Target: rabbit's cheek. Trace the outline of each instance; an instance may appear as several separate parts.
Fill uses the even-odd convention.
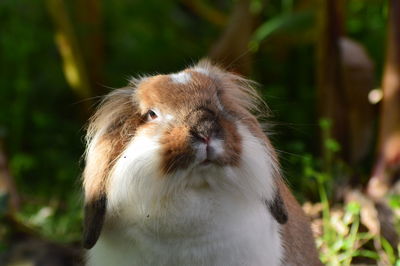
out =
[[[194,156],[194,151],[190,144],[189,128],[181,126],[183,127],[176,127],[169,131],[160,139],[160,143],[162,148],[161,152],[162,156],[161,171],[162,169],[163,174],[169,174],[174,172],[179,169],[185,169],[193,162]]]
[[[238,166],[240,162],[241,155],[242,149],[242,138],[238,131],[236,125],[228,121],[223,120],[222,119],[220,123],[223,129],[224,135],[224,154],[221,159],[222,164],[227,165],[234,166]]]

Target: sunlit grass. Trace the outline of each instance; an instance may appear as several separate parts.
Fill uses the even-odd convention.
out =
[[[375,223],[378,230],[372,230],[371,225],[363,224],[362,214],[362,208],[367,208],[359,202],[355,200],[343,203],[339,203],[332,205],[329,195],[333,188],[333,181],[337,179],[339,175],[346,175],[346,169],[341,162],[335,160],[335,153],[341,149],[331,137],[329,133],[330,125],[329,121],[321,121],[320,125],[325,142],[325,149],[324,156],[318,165],[318,160],[309,155],[303,157],[303,173],[305,178],[316,182],[320,199],[319,208],[319,215],[313,218],[313,227],[316,237],[316,244],[319,251],[321,261],[326,265],[336,266],[337,265],[353,265],[355,261],[366,262],[379,265],[393,265],[400,266],[400,246],[394,247],[380,234],[380,226],[377,218],[366,217],[369,223]],[[398,230],[400,207],[400,196],[390,196],[386,201],[394,214],[395,221]],[[368,208],[374,208],[372,203]]]

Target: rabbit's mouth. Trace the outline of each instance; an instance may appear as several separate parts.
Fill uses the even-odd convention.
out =
[[[224,153],[224,145],[223,141],[217,138],[212,137],[203,142],[199,143],[196,144],[194,148],[196,151],[196,159],[197,163],[203,166],[209,165],[212,164],[219,164],[220,160]]]
[[[212,164],[211,163],[213,162],[211,160],[207,159],[206,159],[199,164],[205,166]]]

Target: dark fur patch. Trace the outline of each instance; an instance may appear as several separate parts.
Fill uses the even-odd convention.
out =
[[[217,116],[216,116],[215,112],[207,107],[200,107],[188,114],[186,118],[186,122],[190,128],[190,132],[191,136],[197,140],[201,141],[207,137],[211,137],[220,138],[221,136],[221,128],[217,120]]]
[[[100,235],[102,227],[104,222],[106,210],[107,199],[105,195],[101,195],[98,199],[92,201],[85,204],[84,211],[84,217],[83,240],[83,248],[89,249],[93,247],[97,241]]]
[[[288,215],[285,204],[284,203],[279,193],[277,192],[275,195],[274,199],[271,201],[267,201],[265,202],[269,209],[269,210],[278,223],[283,224],[287,223],[288,219]]]

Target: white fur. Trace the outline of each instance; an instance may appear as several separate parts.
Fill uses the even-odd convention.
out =
[[[216,102],[215,100],[217,106],[220,111],[224,111],[224,109],[219,99],[220,98],[216,98]]]
[[[202,143],[199,143],[194,146],[194,147],[196,151],[195,163],[200,163],[207,159],[207,157],[206,144]]]
[[[223,142],[222,140],[214,138],[211,138],[209,143],[210,147],[214,150],[216,156],[219,156],[223,154],[224,153]]]
[[[178,72],[180,73],[170,74],[170,76],[173,82],[178,83],[184,84],[189,82],[191,80],[191,76],[190,73],[186,72]]]
[[[226,167],[222,168],[211,165],[204,167],[194,165],[171,176],[161,176],[158,170],[160,163],[158,137],[147,137],[144,130],[139,132],[115,164],[108,188],[108,200],[106,223],[97,244],[89,251],[88,264],[98,266],[107,265],[129,266],[138,265],[225,265],[229,266],[242,265],[256,266],[261,265],[280,265],[283,254],[279,225],[270,214],[263,200],[271,199],[274,191],[272,172],[274,166],[266,148],[258,139],[253,136],[245,126],[238,124],[238,130],[242,138],[243,150],[241,156],[242,160],[239,167]]]
[[[174,116],[169,114],[165,115],[166,120],[168,121],[172,121],[174,118]]]
[[[195,67],[193,70],[199,73],[203,74],[207,76],[209,75],[209,71],[207,69],[200,67]]]

